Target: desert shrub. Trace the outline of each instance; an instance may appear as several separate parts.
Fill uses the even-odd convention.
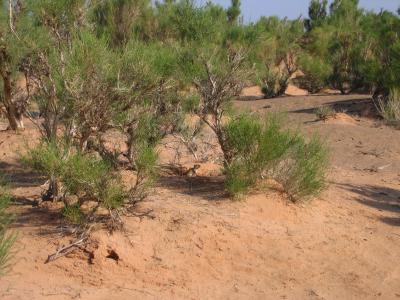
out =
[[[318,118],[319,119],[325,121],[331,117],[333,117],[336,115],[336,111],[331,107],[333,106],[327,105],[323,105],[315,110],[315,113]]]
[[[67,153],[65,150],[54,142],[43,142],[34,148],[29,149],[28,153],[22,156],[22,162],[27,166],[39,172],[43,173],[46,177],[51,178],[58,178],[61,176],[62,170],[63,161]]]
[[[21,157],[23,163],[27,166],[41,173],[46,176],[49,182],[49,188],[47,192],[42,197],[47,200],[51,199],[53,200],[57,200],[59,196],[59,179],[61,175],[62,171],[63,162],[68,152],[65,146],[61,147],[53,141],[49,142],[44,142],[40,143],[37,147],[30,149],[26,154]]]
[[[143,197],[143,193],[150,187],[154,184],[158,176],[157,164],[158,158],[158,154],[154,147],[147,145],[143,145],[140,149],[136,158],[137,174],[137,179],[135,189],[140,192],[138,196]]]
[[[8,228],[13,219],[11,214],[6,211],[12,199],[7,186],[2,178],[0,178],[0,276],[4,275],[7,270],[9,266],[9,262],[11,257],[11,248],[15,241],[15,235],[9,234],[7,231]]]
[[[286,193],[290,196],[292,200],[305,199],[318,195],[324,188],[326,183],[326,171],[328,162],[327,157],[327,149],[318,137],[312,137],[310,141],[307,142],[303,137],[298,135],[288,152],[288,154],[279,164],[272,174],[273,178],[282,185]]]
[[[258,178],[262,176],[267,169],[273,169],[277,161],[288,151],[293,137],[287,132],[281,131],[279,120],[276,116],[271,117],[263,123],[257,118],[247,114],[243,114],[229,122],[225,127],[227,134],[228,146],[234,158],[231,163],[226,165],[225,171],[226,175],[226,186],[228,191],[235,196],[240,196],[256,183]]]
[[[231,163],[225,165],[226,187],[229,193],[235,197],[240,197],[256,184],[258,179],[267,177],[275,180],[282,185],[284,189],[293,200],[305,198],[316,195],[323,189],[325,181],[325,174],[327,163],[325,146],[317,138],[313,138],[308,142],[299,134],[282,129],[279,117],[271,116],[263,122],[252,116],[244,114],[234,119],[225,127],[228,142],[233,158]]]
[[[226,50],[212,47],[212,49],[200,49],[198,55],[193,55],[190,51],[186,51],[182,56],[186,59],[186,63],[182,65],[182,72],[187,77],[191,79],[196,89],[200,99],[200,104],[197,114],[202,121],[216,134],[218,141],[224,155],[224,159],[225,163],[229,163],[231,159],[223,127],[223,117],[231,109],[232,100],[239,95],[243,88],[246,80],[252,72],[248,65],[243,52],[232,49]]]
[[[76,153],[65,159],[61,167],[61,180],[66,191],[72,194],[76,194],[83,190],[89,195],[94,195],[100,189],[105,177],[109,174],[110,170],[109,166],[103,161],[88,155],[83,155],[79,153]]]
[[[247,193],[252,186],[256,183],[257,177],[253,174],[246,163],[242,161],[236,161],[226,166],[224,171],[226,176],[225,181],[225,188],[234,199],[240,199],[243,195]]]
[[[305,75],[299,78],[299,86],[307,90],[312,93],[318,92],[322,89],[327,85],[327,81],[331,73],[331,69],[330,65],[323,60],[317,57],[314,57],[308,54],[303,54],[299,59],[299,68]]]
[[[67,150],[65,145],[59,144],[42,142],[38,147],[29,150],[23,159],[26,165],[44,174],[48,177],[52,177],[60,185],[61,197],[65,200],[66,195],[75,195],[79,197],[79,206],[86,200],[97,201],[100,205],[110,209],[118,208],[123,205],[126,194],[118,176],[113,171],[110,164],[102,159],[90,154],[78,152],[73,149]],[[70,218],[76,220],[76,208],[65,204],[64,213]]]
[[[290,77],[288,74],[277,71],[271,71],[269,69],[263,79],[261,79],[261,89],[263,93],[266,98],[272,98],[280,96],[282,96],[285,92],[289,84]]]
[[[378,99],[376,105],[378,110],[380,114],[387,122],[392,123],[399,123],[400,121],[400,89],[396,88],[394,88],[390,90],[389,96],[384,99]]]
[[[76,225],[82,225],[85,221],[85,216],[81,209],[80,205],[78,204],[74,204],[70,205],[66,204],[63,208],[61,212],[64,218],[69,222]]]

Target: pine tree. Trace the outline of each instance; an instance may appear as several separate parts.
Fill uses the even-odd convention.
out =
[[[240,0],[231,0],[231,5],[227,10],[227,14],[229,23],[233,24],[237,24],[238,20],[239,17],[241,13],[241,9],[240,8],[241,4]]]

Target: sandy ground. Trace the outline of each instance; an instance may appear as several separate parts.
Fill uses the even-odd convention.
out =
[[[7,276],[0,279],[0,299],[237,299],[400,299],[400,131],[386,126],[373,119],[373,107],[369,97],[364,95],[339,96],[333,95],[285,97],[269,100],[259,100],[255,88],[244,92],[242,100],[235,103],[237,108],[256,111],[261,114],[271,111],[287,111],[288,127],[296,128],[308,135],[317,133],[323,137],[331,151],[331,168],[329,174],[329,187],[320,198],[308,203],[292,204],[282,195],[267,189],[256,191],[244,201],[233,202],[226,198],[217,162],[208,157],[206,152],[216,150],[205,148],[200,177],[196,178],[191,189],[185,177],[163,176],[154,192],[137,210],[144,216],[125,218],[126,230],[110,235],[102,231],[97,231],[87,252],[80,251],[45,265],[46,257],[69,238],[61,237],[61,222],[57,210],[48,203],[36,208],[32,203],[40,194],[43,178],[24,169],[18,160],[17,152],[23,152],[25,147],[36,143],[38,134],[31,124],[21,135],[0,132],[0,167],[12,181],[17,203],[12,209],[18,217],[14,227],[19,236],[16,248],[15,265]],[[313,112],[315,108],[329,103],[342,113],[337,117],[326,122],[317,121]],[[161,156],[165,163],[173,156],[166,147]],[[114,250],[119,256],[118,260],[106,258]],[[193,158],[186,156],[186,164],[193,163]]]

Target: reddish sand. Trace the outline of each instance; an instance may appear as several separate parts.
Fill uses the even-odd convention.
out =
[[[372,105],[368,96],[362,95],[341,96],[333,95],[286,97],[268,100],[237,101],[235,105],[240,109],[249,109],[262,114],[269,111],[287,111],[288,126],[302,131],[307,135],[317,133],[324,137],[331,151],[331,167],[329,173],[329,187],[319,198],[307,203],[292,204],[281,194],[265,189],[256,191],[240,202],[233,202],[225,197],[218,156],[219,150],[215,148],[215,139],[207,129],[201,138],[211,144],[200,149],[201,166],[199,177],[194,179],[192,190],[186,178],[170,175],[163,176],[149,199],[138,207],[138,217],[125,218],[125,230],[111,235],[102,230],[95,231],[85,252],[79,251],[44,265],[47,256],[59,246],[70,241],[64,230],[55,205],[45,203],[38,207],[31,205],[39,196],[44,179],[21,166],[16,151],[23,152],[26,146],[36,143],[39,135],[31,123],[20,136],[5,131],[0,133],[0,167],[12,181],[17,203],[12,208],[18,218],[13,227],[18,233],[14,266],[7,276],[0,279],[0,299],[227,299],[400,299],[400,131],[383,125],[379,121],[361,116],[363,110]],[[161,149],[161,164],[179,160],[185,166],[193,165],[195,159],[188,153],[176,159],[173,149],[174,138],[168,137]],[[323,104],[332,104],[337,111],[346,111],[345,122],[334,120],[327,122],[317,121],[313,110]],[[106,257],[114,251],[119,256],[118,260]],[[246,93],[247,99],[256,99],[257,95]]]

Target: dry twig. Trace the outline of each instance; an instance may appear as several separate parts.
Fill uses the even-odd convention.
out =
[[[88,236],[85,232],[79,239],[74,242],[69,244],[69,245],[58,248],[56,252],[53,254],[49,255],[45,263],[46,264],[53,261],[70,253],[79,248],[86,243],[88,239]]]

